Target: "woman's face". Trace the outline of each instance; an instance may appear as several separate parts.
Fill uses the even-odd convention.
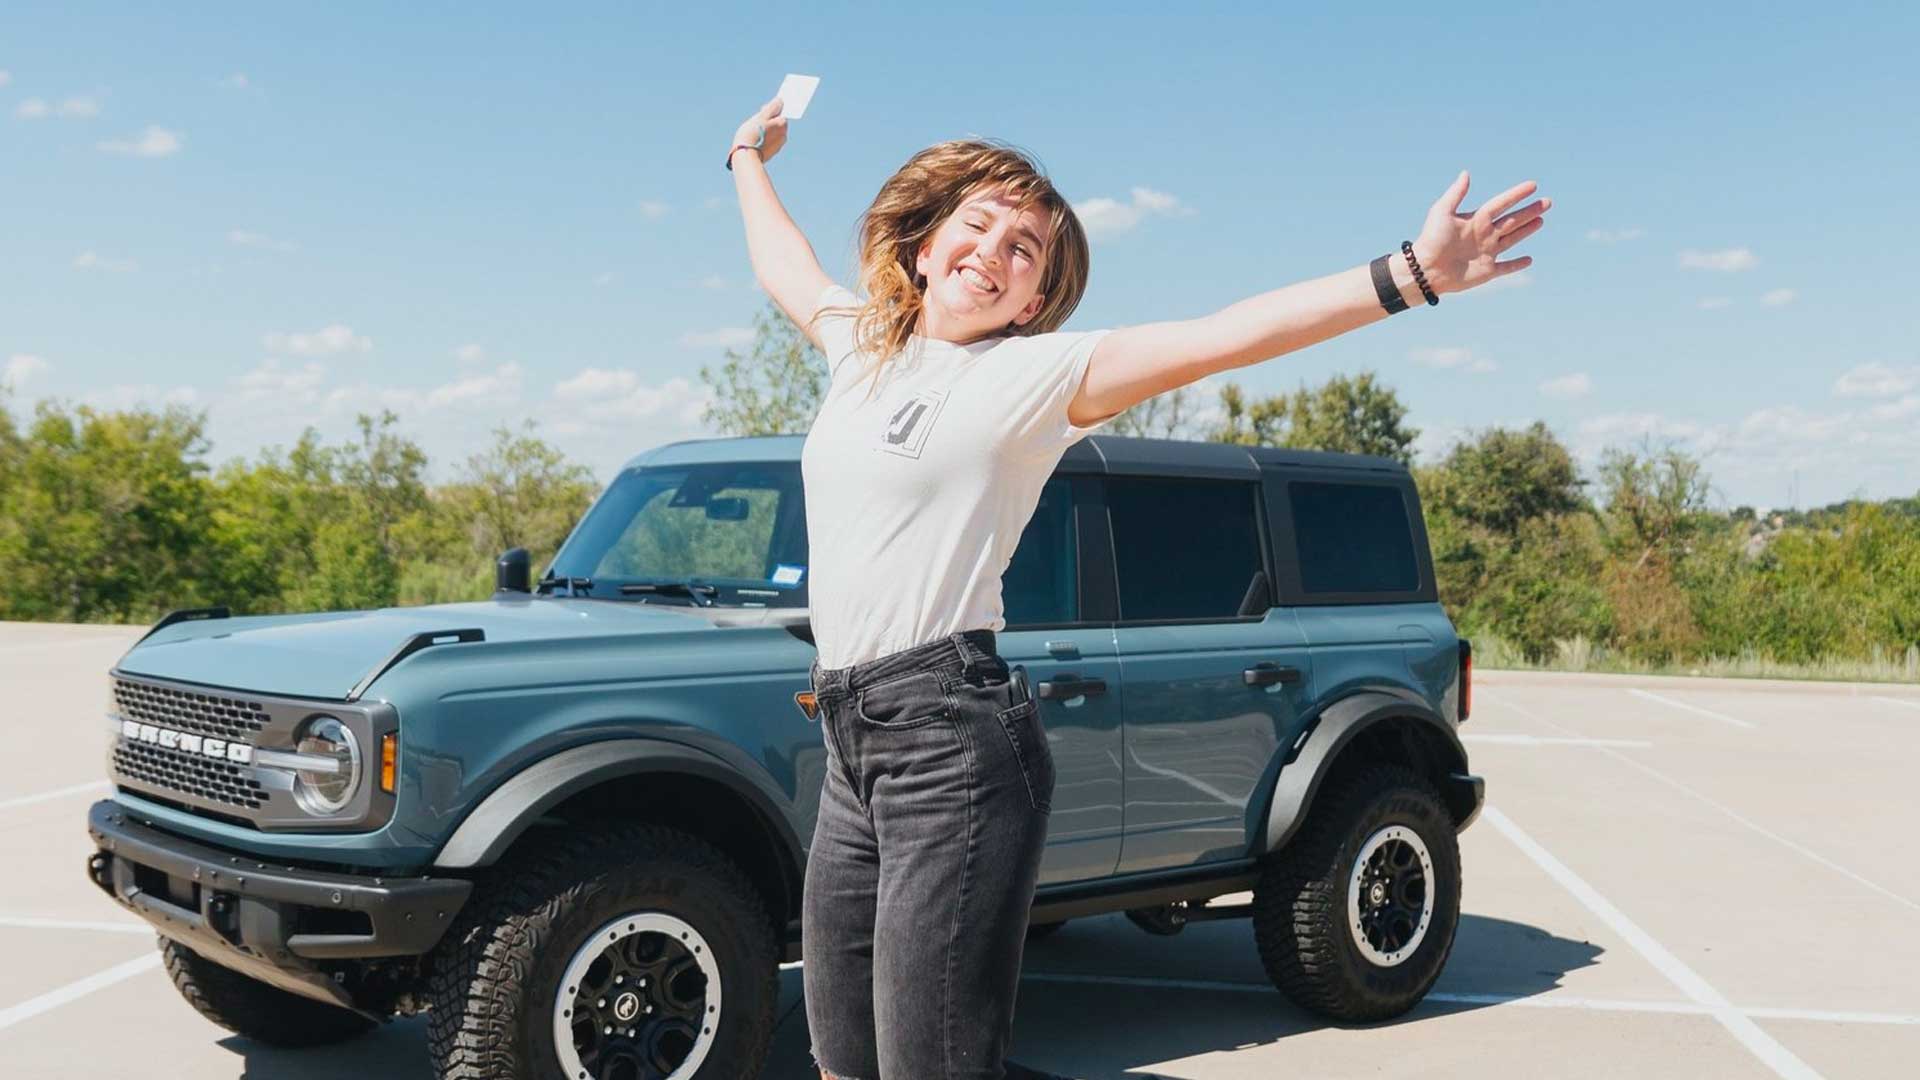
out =
[[[1046,219],[1033,209],[1019,210],[996,191],[971,194],[920,248],[915,269],[926,278],[921,334],[962,343],[1002,333],[1008,326],[1025,324],[1037,315],[1046,300],[1039,293],[1050,238]]]

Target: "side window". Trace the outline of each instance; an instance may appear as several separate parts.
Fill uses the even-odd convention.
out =
[[[1405,593],[1419,588],[1419,577],[1408,510],[1403,494],[1398,486],[1295,481],[1287,485],[1303,591],[1308,594]]]
[[[1024,625],[1066,623],[1078,620],[1078,562],[1070,480],[1056,476],[1043,487],[1039,501],[1002,579],[1004,616],[1009,629]]]
[[[1130,622],[1225,617],[1264,612],[1272,603],[1272,592],[1263,565],[1258,517],[1258,485],[1244,482],[1153,478],[1109,477],[1107,495],[1113,531],[1121,620]]]

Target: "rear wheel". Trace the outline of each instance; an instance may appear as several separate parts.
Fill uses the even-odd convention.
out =
[[[719,850],[690,835],[657,826],[624,826],[586,833],[558,843],[530,847],[485,885],[433,961],[428,1039],[438,1076],[452,1080],[711,1080],[758,1075],[772,1031],[778,989],[776,938],[765,903],[740,869]]]
[[[1300,834],[1282,851],[1271,857],[1255,890],[1254,925],[1257,946],[1271,981],[1299,1006],[1341,1021],[1373,1021],[1400,1015],[1417,1003],[1436,981],[1451,948],[1459,919],[1460,863],[1454,821],[1430,782],[1400,765],[1373,764],[1316,803]]]
[[[202,1016],[227,1029],[255,1041],[279,1047],[297,1048],[327,1045],[351,1039],[377,1026],[374,1021],[357,1013],[287,991],[219,965],[163,936],[159,941],[164,965],[176,989]]]

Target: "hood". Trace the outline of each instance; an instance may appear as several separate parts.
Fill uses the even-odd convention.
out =
[[[591,600],[511,599],[348,612],[248,617],[181,622],[163,628],[133,647],[116,665],[120,671],[206,685],[282,695],[337,700],[384,663],[414,634],[478,628],[489,643],[614,637],[712,630],[716,623],[698,609]]]

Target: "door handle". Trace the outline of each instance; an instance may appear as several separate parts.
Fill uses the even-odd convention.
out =
[[[1249,686],[1266,686],[1276,684],[1299,684],[1303,677],[1300,669],[1271,662],[1263,662],[1243,670],[1243,682]]]
[[[1048,680],[1044,680],[1038,683],[1038,695],[1041,699],[1064,700],[1085,695],[1104,694],[1107,690],[1107,681],[1100,678],[1091,678],[1083,679],[1072,673],[1061,673]]]

